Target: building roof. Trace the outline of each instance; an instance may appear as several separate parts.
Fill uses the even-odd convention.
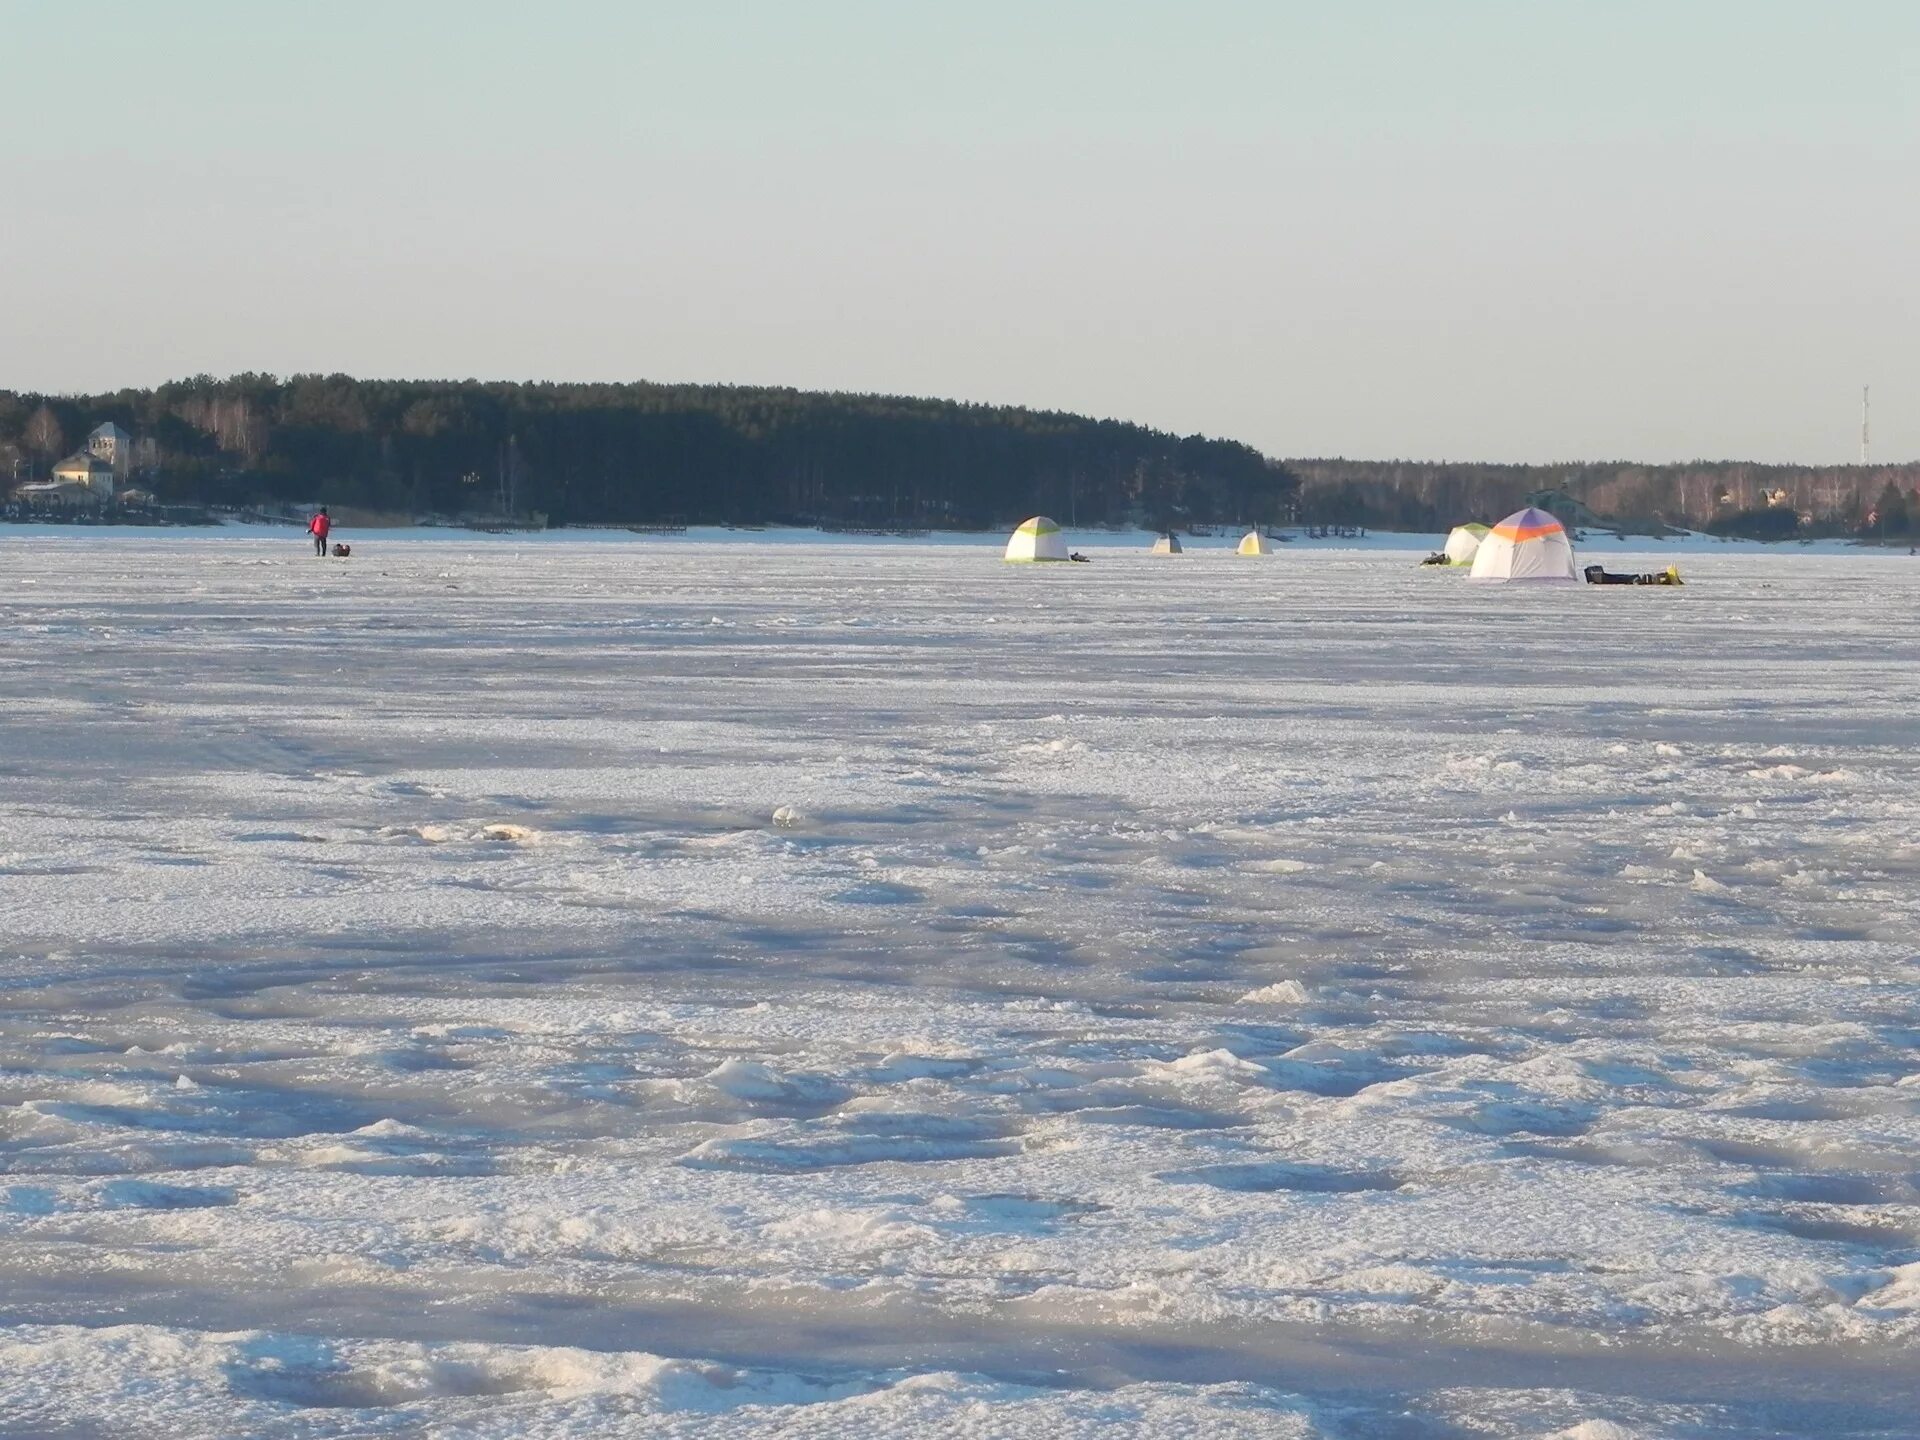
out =
[[[131,435],[120,427],[114,422],[108,421],[94,428],[89,435],[89,440],[100,438],[107,438],[119,441],[131,441]]]
[[[64,470],[82,470],[89,474],[110,472],[113,467],[100,457],[89,452],[79,451],[69,456],[57,463],[53,468],[56,474]]]
[[[35,481],[24,483],[14,487],[11,493],[16,499],[30,499],[36,497],[49,497],[57,499],[98,501],[99,497],[87,486],[77,482],[55,481]]]

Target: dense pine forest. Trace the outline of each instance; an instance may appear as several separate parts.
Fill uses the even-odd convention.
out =
[[[99,395],[59,397],[0,392],[0,457],[18,478],[41,472],[108,420],[133,436],[134,480],[161,501],[243,505],[274,501],[317,502],[409,515],[545,517],[547,523],[800,523],[932,527],[995,526],[1040,511],[1083,524],[1278,521],[1287,518],[1297,484],[1288,471],[1245,445],[1066,414],[928,400],[725,386],[379,381],[330,376],[243,375]]]
[[[328,504],[394,516],[574,524],[794,523],[897,528],[991,528],[1040,511],[1080,525],[1327,524],[1439,532],[1463,519],[1493,520],[1525,503],[1543,503],[1573,522],[1655,531],[1674,525],[1770,539],[1845,534],[1892,539],[1920,533],[1920,465],[1801,467],[1742,463],[1513,465],[1270,459],[1244,444],[1062,413],[921,399],[730,386],[361,380],[342,375],[246,375],[80,397],[0,391],[0,476],[33,483],[109,421],[128,435],[132,461],[118,483],[158,505]]]
[[[1765,540],[1847,535],[1892,539],[1920,534],[1920,464],[1798,466],[1732,461],[1700,461],[1663,465],[1612,462],[1523,465],[1310,459],[1286,462],[1300,482],[1300,507],[1321,523],[1366,524],[1385,529],[1441,529],[1461,518],[1496,519],[1523,503],[1537,503],[1571,521],[1655,533],[1672,526]]]

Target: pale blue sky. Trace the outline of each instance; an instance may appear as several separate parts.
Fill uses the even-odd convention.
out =
[[[420,376],[729,381],[936,395],[1067,408],[1248,440],[1273,454],[1523,460],[1724,456],[1824,462],[1856,454],[1859,385],[1874,384],[1876,458],[1920,457],[1920,197],[1920,5],[1696,0],[1360,0],[1356,3],[725,3],[259,3],[0,0],[0,387],[78,391],[244,369]]]

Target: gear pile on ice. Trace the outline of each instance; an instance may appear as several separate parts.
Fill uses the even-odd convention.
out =
[[[1583,572],[1588,584],[1615,585],[1651,585],[1676,586],[1684,584],[1676,566],[1670,565],[1663,571],[1647,573],[1627,573],[1609,572],[1601,565],[1588,565]]]

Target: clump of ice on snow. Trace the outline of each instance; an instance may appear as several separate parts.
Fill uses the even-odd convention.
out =
[[[430,845],[442,845],[461,841],[524,844],[535,844],[541,839],[541,832],[529,827],[509,822],[484,822],[477,825],[461,825],[434,823],[387,827],[377,832],[384,838],[403,841],[411,840]]]
[[[540,833],[532,828],[509,822],[494,822],[480,826],[473,837],[484,841],[523,844],[535,843],[540,837]]]
[[[1284,875],[1302,873],[1312,868],[1308,863],[1288,858],[1276,858],[1253,863],[1249,868],[1267,873]]]
[[[1308,1003],[1310,998],[1308,990],[1299,981],[1291,979],[1274,983],[1248,992],[1241,997],[1243,1003],[1302,1005]]]
[[[358,1128],[353,1134],[379,1138],[424,1137],[430,1133],[417,1127],[408,1125],[395,1119],[388,1117]]]
[[[734,1098],[749,1101],[796,1102],[821,1100],[836,1092],[834,1088],[814,1076],[788,1076],[761,1062],[734,1057],[727,1060],[701,1078],[708,1084]]]
[[[1148,1067],[1149,1073],[1165,1077],[1219,1083],[1240,1083],[1268,1078],[1268,1073],[1263,1067],[1241,1058],[1223,1047],[1194,1052],[1171,1062],[1158,1062]]]

